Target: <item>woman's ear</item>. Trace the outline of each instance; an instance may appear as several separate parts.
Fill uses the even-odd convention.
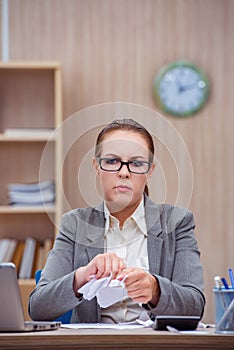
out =
[[[152,163],[149,171],[147,174],[147,179],[149,180],[153,174],[155,170],[156,166],[156,164],[154,163]]]
[[[93,159],[93,166],[99,176],[99,169],[100,171],[99,165],[95,157]]]

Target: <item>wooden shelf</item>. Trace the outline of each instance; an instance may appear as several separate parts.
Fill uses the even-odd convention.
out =
[[[19,285],[22,286],[20,285],[30,286],[34,287],[35,285],[35,279],[33,278],[29,278],[31,279],[18,279]]]
[[[19,284],[22,301],[24,316],[25,321],[27,321],[31,320],[31,319],[28,313],[28,302],[30,294],[35,287],[36,283],[35,284],[35,279],[31,278],[33,279],[19,279]]]
[[[23,242],[30,236],[40,242],[53,241],[57,232],[62,213],[62,201],[61,186],[62,180],[61,167],[62,147],[61,132],[56,131],[62,120],[62,92],[61,69],[60,63],[56,62],[20,61],[0,62],[0,99],[4,102],[0,104],[0,161],[1,167],[0,190],[0,232],[0,238],[13,238]],[[25,206],[12,206],[8,205],[9,200],[8,185],[16,183],[22,184],[42,182],[49,180],[55,183],[55,205]],[[24,309],[25,318],[28,319],[27,309],[28,297],[35,285],[35,280],[33,278],[19,280]]]
[[[0,206],[0,214],[6,214],[23,213],[27,214],[34,213],[47,213],[45,212],[51,213],[55,213],[56,209],[55,210],[55,206],[45,206],[47,207],[41,206]]]
[[[50,61],[42,61],[44,62],[38,61],[24,61],[26,62],[20,61],[10,61],[8,62],[0,62],[0,68],[3,69],[41,69],[46,70],[44,69],[50,70],[52,69],[61,68],[61,64],[59,62],[55,61],[54,62]]]

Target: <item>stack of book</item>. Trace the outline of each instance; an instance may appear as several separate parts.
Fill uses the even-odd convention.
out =
[[[55,201],[55,190],[54,181],[47,180],[43,182],[23,184],[8,184],[8,192],[10,203],[10,205],[37,206],[44,205],[53,205]]]
[[[15,239],[10,239],[6,238],[4,239],[0,239],[0,263],[3,262],[10,262],[13,257],[17,244],[17,240]]]
[[[24,279],[33,278],[36,271],[43,268],[45,264],[48,252],[52,247],[53,241],[48,238],[43,241],[39,241],[32,237],[28,237],[24,240],[19,241],[15,239],[1,238],[0,241],[0,262],[12,262],[16,265],[17,273],[18,277]]]

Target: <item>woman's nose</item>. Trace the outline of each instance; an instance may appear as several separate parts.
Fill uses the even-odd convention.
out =
[[[124,164],[120,170],[119,169],[118,175],[121,177],[129,177],[130,175],[130,173],[128,169],[127,164]]]

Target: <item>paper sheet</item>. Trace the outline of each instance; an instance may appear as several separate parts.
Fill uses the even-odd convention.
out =
[[[87,283],[78,290],[79,293],[83,294],[84,299],[90,300],[96,297],[99,305],[103,308],[105,308],[119,301],[123,300],[123,298],[127,296],[127,291],[124,284],[124,278],[122,281],[116,280],[118,279],[111,280],[111,275],[100,279],[96,279],[95,276]]]
[[[128,329],[137,329],[146,327],[146,326],[139,324],[130,324],[126,323],[115,324],[97,323],[77,323],[73,324],[62,324],[61,326],[62,328],[79,329],[117,329],[121,330]]]
[[[151,327],[154,323],[150,318],[147,312],[144,310],[139,316],[139,318],[134,321],[130,322],[122,322],[117,324],[109,323],[81,323],[67,324],[63,324],[60,326],[64,328],[79,329],[86,329],[90,328],[101,329],[122,329],[120,330],[127,329],[136,329],[140,328]]]

